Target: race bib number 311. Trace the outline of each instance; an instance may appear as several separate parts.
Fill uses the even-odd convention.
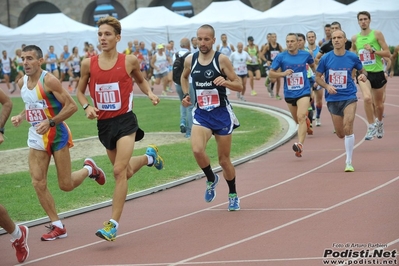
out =
[[[114,83],[100,84],[96,84],[95,87],[95,97],[97,105],[98,110],[112,111],[119,110],[121,107],[121,100],[119,84],[116,82]]]

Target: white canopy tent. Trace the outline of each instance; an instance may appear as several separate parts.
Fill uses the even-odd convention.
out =
[[[342,10],[347,6],[332,0],[303,0],[299,1],[295,0],[284,0],[284,1],[264,12],[260,15],[246,21],[247,30],[248,34],[254,37],[256,44],[266,43],[266,37],[267,33],[276,33],[279,38],[278,42],[284,47],[285,47],[284,41],[285,35],[292,32],[306,34],[307,31],[311,30],[315,32],[318,37],[322,38],[323,34],[323,27],[325,24],[330,22],[325,19],[324,14],[332,10]]]
[[[399,11],[399,0],[388,0],[378,4],[376,0],[359,0],[349,5],[344,5],[332,0],[284,0],[284,1],[255,18],[246,21],[246,30],[248,34],[253,36],[256,43],[260,44],[266,42],[266,34],[272,32],[277,33],[279,43],[284,46],[285,35],[291,32],[307,34],[305,33],[311,30],[315,32],[319,40],[324,37],[324,25],[336,21],[340,23],[348,38],[360,31],[357,21],[356,15],[359,11],[366,10],[370,12],[372,20],[371,28],[381,30],[384,34],[388,45],[395,45],[399,43],[399,36],[393,33],[399,31],[399,20],[397,19]],[[383,8],[378,6],[384,6]]]
[[[13,29],[8,27],[1,24],[0,25],[0,35],[7,34],[5,33],[10,33]]]
[[[122,38],[118,45],[118,50],[123,51],[127,46],[127,42],[136,39],[145,42],[148,49],[151,42],[162,43],[167,43],[170,39],[168,33],[168,25],[179,25],[190,19],[171,11],[163,6],[155,7],[139,8],[134,12],[128,16],[120,20],[122,28]]]
[[[399,11],[399,0],[386,0],[382,1],[378,0],[358,0],[347,6],[342,11],[336,10],[326,13],[324,18],[330,23],[334,21],[340,22],[342,27],[346,34],[348,39],[350,39],[352,35],[357,34],[360,30],[357,20],[357,13],[361,11],[368,11],[371,15],[371,21],[370,28],[381,30],[388,45],[395,46],[399,43],[399,36],[395,33],[399,31],[399,21],[398,17]]]
[[[378,0],[358,0],[348,5],[345,9],[346,12],[350,12],[369,11],[396,11],[394,10],[399,11],[399,1],[397,0],[382,0],[384,1]]]
[[[50,45],[54,45],[55,52],[58,56],[62,53],[64,45],[68,45],[70,52],[74,46],[79,47],[81,53],[83,54],[84,41],[87,41],[96,46],[97,42],[96,28],[78,22],[68,17],[62,13],[54,13],[52,14],[39,14],[24,24],[5,34],[0,33],[0,50],[7,50],[9,55],[14,55],[14,51],[23,44],[27,45],[32,44],[39,46],[43,51],[43,54],[47,52]]]
[[[211,24],[215,29],[216,33],[217,43],[221,42],[219,36],[224,33],[227,34],[228,42],[236,46],[237,42],[242,41],[246,38],[245,20],[249,19],[256,16],[258,16],[263,13],[244,4],[240,1],[222,1],[220,2],[213,2],[204,10],[183,24],[172,26],[168,26],[170,37],[175,40],[179,40],[184,37],[190,38],[196,35],[196,31],[202,24]]]
[[[300,0],[302,1],[294,0],[285,0],[277,5],[267,10],[254,19],[271,18],[284,18],[296,16],[311,16],[323,14],[336,10],[342,10],[347,6],[333,0]]]

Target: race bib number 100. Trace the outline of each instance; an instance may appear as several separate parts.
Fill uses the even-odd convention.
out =
[[[97,107],[99,110],[112,111],[119,110],[121,107],[121,100],[119,84],[117,82],[113,83],[101,84],[96,84],[95,87],[95,96]]]

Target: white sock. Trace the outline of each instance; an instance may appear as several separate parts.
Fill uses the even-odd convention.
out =
[[[108,220],[114,224],[116,229],[118,229],[119,223],[113,219]]]
[[[59,220],[52,222],[53,227],[54,226],[58,226],[56,227],[63,229],[64,227],[61,221]]]
[[[148,161],[147,165],[152,165],[154,162],[154,158],[151,156],[146,154]]]
[[[84,165],[86,166],[82,167],[88,170],[88,176],[92,175],[92,167],[88,165]]]
[[[20,239],[22,235],[22,233],[18,225],[15,225],[15,229],[11,234],[12,240]]]
[[[352,162],[352,157],[354,146],[355,141],[355,137],[353,133],[352,135],[346,135],[344,140],[346,153],[346,162],[347,164]]]

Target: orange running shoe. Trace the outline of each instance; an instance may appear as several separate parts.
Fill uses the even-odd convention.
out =
[[[303,145],[300,143],[294,143],[293,148],[296,157],[302,157],[301,152],[302,154],[303,149]]]

